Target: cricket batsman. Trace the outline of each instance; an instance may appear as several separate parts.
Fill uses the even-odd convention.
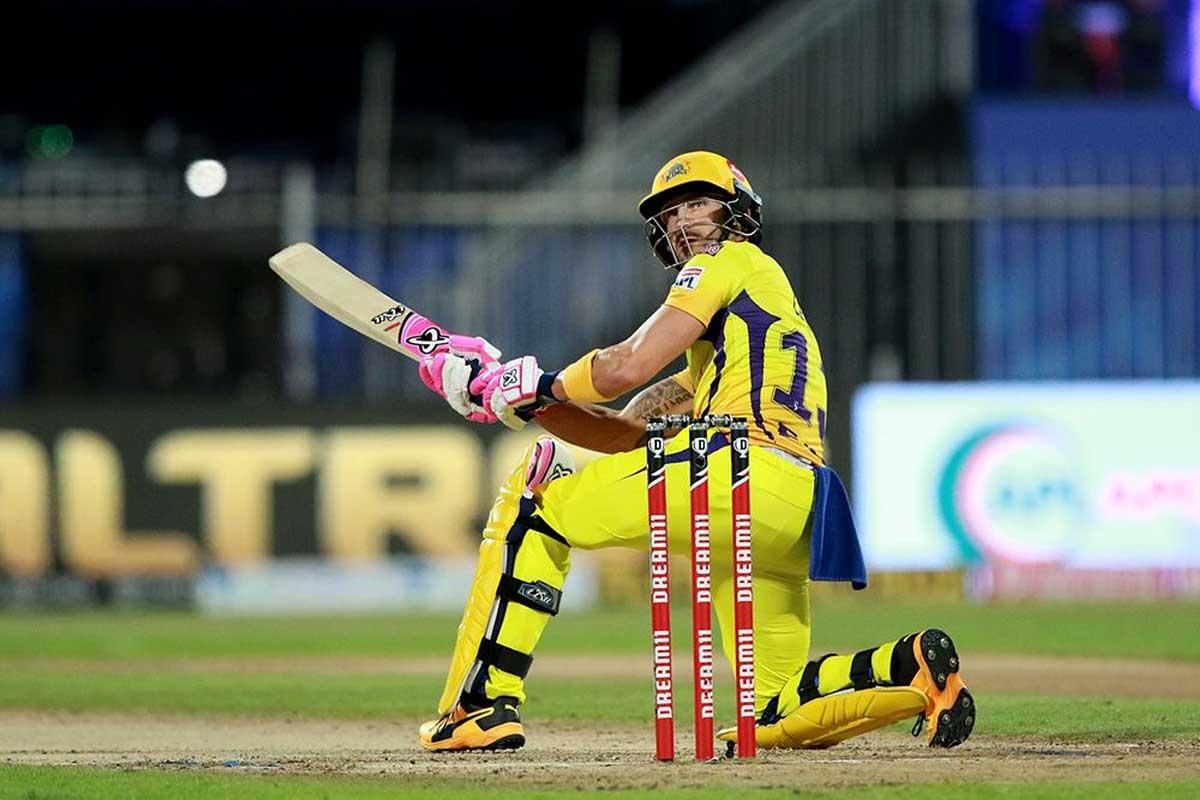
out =
[[[419,726],[420,742],[430,751],[519,749],[526,742],[519,707],[544,626],[558,613],[572,550],[611,547],[649,548],[644,439],[647,418],[671,414],[724,414],[748,418],[750,443],[757,738],[758,747],[822,748],[915,715],[914,736],[925,726],[930,746],[955,747],[969,737],[975,722],[974,702],[959,675],[960,658],[949,635],[933,627],[851,654],[810,658],[809,580],[849,580],[862,589],[867,577],[843,485],[825,462],[823,441],[827,417],[827,393],[819,346],[781,266],[762,250],[762,201],[733,162],[716,153],[697,151],[674,157],[661,168],[639,206],[650,248],[674,278],[663,304],[624,342],[593,350],[561,369],[544,370],[533,355],[487,365],[450,352],[427,358],[421,365],[422,380],[468,419],[520,428],[532,420],[559,439],[605,454],[577,471],[567,449],[548,436],[537,439],[500,489],[486,524],[477,566],[436,718]],[[716,432],[709,442],[712,594],[726,657],[733,661],[733,612],[728,441]],[[678,553],[690,543],[687,432],[668,432],[667,465],[669,540]],[[619,412],[600,405],[638,388],[686,353],[686,368],[644,388]],[[737,729],[727,728],[717,738],[734,741]]]

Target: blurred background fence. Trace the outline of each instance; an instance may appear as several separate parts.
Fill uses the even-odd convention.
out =
[[[352,3],[326,43],[320,3],[292,20],[296,41],[328,49],[324,74],[307,74],[294,51],[252,56],[254,36],[273,23],[264,16],[224,9],[243,37],[229,40],[227,67],[185,69],[130,42],[127,69],[167,64],[175,80],[236,85],[216,111],[158,112],[151,78],[140,110],[122,119],[54,104],[67,79],[111,88],[118,75],[58,64],[0,108],[0,390],[15,408],[192,403],[244,408],[261,425],[268,409],[368,409],[377,422],[448,421],[405,363],[313,310],[265,270],[265,258],[282,244],[310,238],[366,279],[453,329],[484,335],[512,355],[531,352],[553,365],[628,334],[661,300],[670,282],[648,252],[635,207],[656,169],[673,153],[701,147],[728,154],[765,198],[766,248],[784,267],[821,342],[831,395],[830,446],[833,465],[850,474],[851,397],[869,381],[1194,379],[1200,369],[1200,116],[1187,100],[1197,78],[1196,3],[961,0],[790,0],[729,7],[705,0],[665,1],[579,14],[559,42],[535,37],[490,51],[486,22],[424,44],[405,34],[424,20],[443,32],[458,5]],[[75,418],[63,411],[54,423],[28,423],[49,448]],[[463,64],[436,74],[420,67],[455,46]],[[528,11],[502,3],[492,14],[519,31]],[[198,43],[212,21],[188,16]],[[178,426],[189,427],[208,412],[180,412]],[[504,80],[479,84],[490,65]],[[7,58],[31,57],[34,40]],[[64,3],[80,18],[86,4]]]

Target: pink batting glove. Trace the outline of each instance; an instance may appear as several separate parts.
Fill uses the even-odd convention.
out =
[[[384,330],[390,331],[395,326],[403,325],[397,334],[398,343],[410,352],[420,362],[419,371],[422,382],[432,391],[448,399],[444,384],[445,358],[436,365],[432,362],[440,356],[457,355],[468,363],[484,368],[499,366],[500,350],[481,337],[449,333],[427,318],[414,312],[402,323],[398,322]],[[478,368],[472,370],[472,378],[478,373]]]
[[[517,415],[520,407],[536,403],[538,399],[538,384],[543,372],[538,366],[536,358],[531,355],[508,361],[500,368],[482,373],[470,383],[469,391],[481,397],[481,406],[490,411],[507,426],[516,430],[522,429],[527,423]]]
[[[479,394],[472,395],[468,388],[473,379],[492,370],[498,370],[500,351],[483,338],[453,334],[438,336],[436,342],[428,333],[437,329],[429,326],[423,337],[431,353],[423,355],[418,367],[419,377],[426,387],[443,398],[458,413],[473,422],[492,423],[498,419],[481,401]],[[428,322],[422,318],[417,325]]]
[[[438,395],[445,398],[445,391],[443,385],[443,370],[445,363],[445,353],[423,358],[418,366],[419,377],[425,386]]]
[[[483,367],[499,367],[501,351],[482,337],[451,334],[449,338],[448,350],[453,353],[464,357],[469,361],[473,360],[478,361]]]
[[[477,361],[468,361],[465,357],[447,352],[423,359],[418,368],[420,378],[428,388],[443,397],[454,410],[469,421],[484,423],[492,423],[497,421],[496,415],[482,405],[479,395],[472,395],[468,387],[474,377],[482,377],[499,370],[499,366],[484,367]]]
[[[490,365],[484,366],[469,370],[464,383],[467,387],[464,392],[470,403],[470,412],[464,415],[469,421],[490,424],[498,421],[498,417],[484,401],[481,394],[471,392],[470,387],[477,380],[498,372],[502,369],[502,365],[495,363]]]
[[[442,377],[447,356],[454,355],[460,356],[468,363],[478,364],[478,368],[472,370],[472,379],[481,371],[499,367],[500,351],[484,339],[477,337],[450,335],[433,353],[422,355],[418,367],[420,379],[432,391],[445,398],[446,394]]]
[[[408,317],[397,335],[399,343],[419,360],[432,357],[440,353],[450,352],[462,356],[468,360],[476,360],[485,365],[498,365],[501,352],[483,338],[449,333],[427,318],[414,312]]]
[[[466,362],[476,364],[483,369],[498,368],[501,352],[481,337],[452,334],[445,338],[445,343],[438,345],[433,352],[422,356],[418,369],[422,382],[433,391],[446,398],[442,377],[446,356],[451,355],[461,356]],[[479,373],[477,369],[472,371],[472,378]]]

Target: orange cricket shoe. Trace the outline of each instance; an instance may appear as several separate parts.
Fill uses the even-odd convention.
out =
[[[926,694],[927,704],[923,716],[918,717],[912,731],[914,736],[919,736],[923,724],[927,729],[928,746],[950,748],[959,745],[971,735],[976,719],[976,707],[972,696],[959,676],[960,661],[951,637],[940,629],[927,629],[913,639],[913,650],[919,669],[910,686],[920,689]]]
[[[419,733],[422,745],[428,750],[436,752],[517,749],[526,744],[515,698],[501,696],[489,705],[474,709],[468,709],[460,702],[449,712],[438,719],[420,724]]]

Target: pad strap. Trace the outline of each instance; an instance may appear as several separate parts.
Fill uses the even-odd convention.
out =
[[[531,609],[554,616],[558,613],[561,600],[561,591],[542,581],[530,582],[523,581],[511,575],[502,574],[497,589],[497,595],[512,602],[523,605]]]
[[[875,648],[858,651],[852,658],[850,672],[850,677],[853,687],[856,691],[871,688],[877,686],[872,667],[872,658]]]
[[[835,655],[830,653],[808,663],[805,667],[798,685],[797,690],[801,705],[819,697],[819,675],[820,667],[823,661]]]
[[[774,724],[780,720],[781,718],[778,712],[779,695],[772,697],[764,708],[756,723],[759,726],[765,726]]]
[[[536,514],[537,505],[533,497],[521,497],[517,522],[523,529],[536,531],[570,548],[571,544],[544,519]]]
[[[527,528],[538,532],[554,540],[567,547],[570,547],[570,543],[541,517],[532,515],[522,519]]]
[[[483,638],[480,643],[477,659],[486,666],[494,666],[503,671],[524,679],[528,673],[533,661],[532,656],[500,644],[491,639]]]

